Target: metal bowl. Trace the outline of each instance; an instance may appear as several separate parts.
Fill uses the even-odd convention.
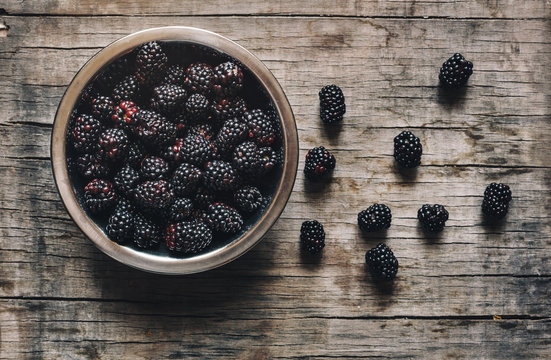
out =
[[[200,272],[218,267],[239,257],[256,245],[280,216],[292,191],[298,166],[298,137],[294,117],[288,101],[280,85],[272,74],[261,61],[243,47],[224,37],[212,32],[196,28],[175,26],[144,30],[134,33],[112,43],[91,58],[78,72],[68,87],[56,112],[51,141],[51,157],[54,176],[57,188],[68,213],[79,227],[95,244],[98,248],[109,256],[127,265],[146,271],[167,274],[186,274]],[[209,47],[236,59],[253,74],[271,99],[278,113],[282,124],[284,155],[284,161],[280,177],[276,185],[272,200],[258,220],[243,234],[231,242],[219,248],[188,258],[178,258],[143,252],[119,245],[108,238],[102,229],[87,214],[81,206],[74,191],[66,162],[66,135],[71,113],[83,90],[101,71],[113,61],[143,43],[155,40],[160,41],[180,41]]]

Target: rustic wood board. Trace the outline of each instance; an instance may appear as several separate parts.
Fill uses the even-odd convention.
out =
[[[289,1],[273,3],[251,1],[228,8],[194,1],[181,5],[154,7],[141,2],[79,2],[65,1],[34,3],[7,0],[0,15],[0,59],[0,140],[0,335],[0,359],[29,358],[206,358],[379,357],[408,358],[550,358],[551,213],[551,73],[549,5],[544,1],[506,2],[343,2],[312,15],[313,7]],[[323,145],[335,152],[338,164],[331,184],[310,187],[299,172],[293,194],[282,216],[260,245],[238,260],[215,271],[184,277],[166,277],[143,273],[117,263],[98,251],[70,220],[54,188],[49,160],[49,137],[57,104],[73,75],[88,58],[115,39],[139,29],[168,25],[190,25],[219,32],[242,44],[262,59],[282,84],[296,115],[302,156],[312,146]],[[449,100],[438,90],[437,71],[442,62],[457,49],[474,62],[475,72],[464,95]],[[342,86],[349,106],[344,125],[336,135],[324,130],[317,115],[317,90],[330,82]],[[364,268],[364,252],[381,240],[389,244],[400,261],[399,275],[392,287],[375,286]],[[515,196],[507,221],[497,227],[486,223],[479,210],[484,188],[491,181],[502,181],[511,185]],[[403,175],[393,167],[392,137],[408,128],[421,137],[424,148],[423,165],[413,174]],[[384,202],[393,209],[393,224],[385,235],[362,236],[356,226],[356,213],[373,202]],[[298,232],[302,220],[317,217],[327,229],[327,246],[319,262],[299,255]],[[427,238],[418,227],[415,211],[425,202],[445,204],[451,216],[443,235]]]

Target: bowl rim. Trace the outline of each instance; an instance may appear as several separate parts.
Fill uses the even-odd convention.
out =
[[[56,188],[69,215],[85,235],[103,252],[115,260],[135,268],[154,273],[176,275],[196,273],[216,268],[234,260],[255,246],[278,219],[284,209],[291,194],[296,177],[299,153],[298,134],[292,109],[281,86],[269,69],[253,54],[240,45],[221,35],[204,29],[182,26],[168,26],[142,30],[128,35],[111,43],[93,56],[78,71],[67,88],[56,111],[51,138],[51,162]],[[242,235],[230,243],[212,251],[187,258],[165,257],[138,251],[111,241],[99,226],[88,216],[80,205],[73,190],[66,164],[66,133],[71,113],[82,91],[95,76],[113,61],[143,43],[154,41],[180,41],[208,46],[231,56],[238,60],[251,71],[262,85],[275,105],[282,123],[284,158],[282,173],[271,203],[259,219]]]

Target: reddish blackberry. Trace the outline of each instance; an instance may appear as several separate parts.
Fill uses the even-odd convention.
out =
[[[114,87],[112,91],[112,98],[114,99],[115,103],[119,103],[123,101],[135,101],[140,99],[141,88],[135,75],[127,75],[118,83]]]
[[[74,162],[75,168],[79,175],[87,179],[100,178],[108,178],[111,174],[111,168],[104,162],[97,157],[97,155],[88,154],[84,154],[77,157]]]
[[[192,200],[188,198],[177,198],[169,207],[167,211],[167,217],[169,222],[180,222],[185,220],[191,217],[194,208]]]
[[[237,210],[226,204],[222,203],[214,203],[208,207],[207,213],[207,217],[208,221],[211,225],[214,231],[221,232],[229,234],[234,234],[240,231],[243,225],[243,219]]]
[[[171,84],[175,85],[182,86],[185,84],[185,74],[186,70],[183,66],[179,65],[175,64],[177,65],[172,65],[168,67],[163,80],[162,83],[165,84]]]
[[[239,186],[239,179],[237,173],[231,165],[230,163],[224,161],[214,160],[206,164],[204,174],[204,185],[212,191],[233,191]]]
[[[444,87],[453,88],[458,88],[464,86],[473,72],[473,66],[472,62],[468,61],[460,54],[456,53],[445,62],[443,64],[440,70],[439,79],[441,83]]]
[[[389,281],[395,279],[399,265],[398,261],[390,248],[386,245],[380,242],[376,247],[368,251],[365,256],[367,265],[368,265],[370,271],[377,281]]]
[[[306,158],[304,172],[305,176],[310,180],[315,181],[319,180],[323,178],[335,168],[336,162],[335,157],[328,151],[322,146],[311,149],[306,155]]]
[[[325,246],[325,234],[324,229],[322,224],[315,220],[311,220],[307,221],[303,221],[300,232],[300,238],[301,248],[306,251],[315,254],[319,253]]]
[[[158,216],[171,204],[174,199],[174,192],[170,183],[164,180],[157,180],[153,181],[147,181],[141,184],[135,189],[134,194],[135,201],[138,207],[138,209],[144,211],[153,216]]]
[[[198,122],[206,119],[209,115],[211,105],[209,101],[205,96],[201,94],[195,93],[190,96],[187,100],[185,104],[185,111],[186,109],[188,119],[192,122]]]
[[[134,215],[128,208],[116,206],[118,207],[115,210],[111,215],[108,220],[108,224],[106,227],[106,231],[110,239],[120,244],[127,242],[128,240],[132,238],[134,231]]]
[[[186,85],[190,91],[196,93],[200,93],[204,95],[208,94],[211,82],[214,73],[211,66],[203,63],[190,64],[186,71],[185,82]]]
[[[121,129],[109,128],[102,133],[99,137],[99,148],[98,153],[100,157],[109,161],[120,161],[126,158],[128,151],[128,138],[125,132]]]
[[[269,172],[277,166],[277,155],[270,147],[260,148],[254,143],[247,141],[236,147],[233,153],[232,165],[243,175],[255,178],[261,177]]]
[[[122,169],[118,171],[113,180],[116,190],[121,194],[129,198],[133,197],[133,192],[135,188],[139,185],[140,181],[140,177],[138,173],[135,169],[128,165],[125,165]]]
[[[92,115],[99,120],[104,124],[108,124],[111,120],[114,110],[115,103],[110,97],[106,96],[97,96],[91,100],[91,107]]]
[[[136,60],[136,76],[140,83],[151,86],[160,83],[164,76],[168,60],[166,55],[161,47],[156,41],[143,44],[137,49]]]
[[[505,184],[492,183],[488,185],[484,193],[484,198],[482,204],[482,209],[484,214],[489,217],[498,219],[502,218],[507,214],[510,202],[512,198],[512,193],[509,186]]]
[[[199,187],[196,191],[193,200],[195,207],[201,209],[207,209],[214,201],[214,196],[213,192],[203,187]]]
[[[266,199],[262,195],[258,188],[251,186],[245,186],[235,192],[234,197],[234,201],[237,207],[241,210],[247,213],[253,213],[257,211],[264,206]]]
[[[272,118],[271,118],[260,109],[255,109],[245,113],[243,118],[248,128],[248,134],[249,140],[256,142],[260,146],[270,146],[275,142],[277,134],[277,130]]]
[[[244,75],[242,69],[236,64],[232,62],[227,62],[220,64],[214,68],[214,74],[211,83],[211,88],[217,97],[230,97],[235,95],[242,90],[243,86]]]
[[[171,181],[174,188],[174,190],[177,195],[184,196],[191,195],[196,189],[202,179],[203,174],[202,174],[201,170],[193,165],[187,163],[183,163],[178,166],[173,173]]]
[[[232,154],[234,147],[244,140],[247,136],[247,126],[237,118],[226,120],[218,133],[215,140],[215,145],[220,152],[224,154]]]
[[[150,101],[151,108],[166,116],[176,115],[180,113],[184,107],[187,96],[186,90],[178,85],[166,84],[154,88],[153,92],[153,96]]]
[[[142,180],[155,180],[166,179],[168,175],[170,169],[168,163],[160,157],[151,156],[144,159],[141,164],[140,173]]]
[[[140,166],[142,161],[145,157],[144,152],[142,145],[136,142],[131,142],[128,148],[127,163],[131,166],[136,169]]]
[[[200,221],[186,221],[169,225],[166,229],[165,234],[165,238],[166,246],[170,251],[185,254],[195,254],[201,252],[211,244],[213,238],[211,230],[207,225]]]
[[[418,218],[422,226],[426,231],[435,233],[443,230],[445,223],[449,218],[449,214],[447,210],[441,205],[436,204],[432,206],[425,203],[418,211]]]
[[[92,116],[83,114],[75,118],[74,125],[69,137],[75,150],[81,153],[96,153],[98,144],[97,142],[100,134],[101,128],[100,122],[93,117]]]
[[[174,124],[166,120],[166,118],[159,114],[148,110],[140,110],[131,117],[136,124],[135,124],[137,136],[141,139],[144,144],[154,150],[160,150],[164,146],[174,141],[176,137],[176,128]]]
[[[391,218],[392,218],[390,209],[386,205],[382,204],[373,204],[365,210],[361,211],[358,215],[358,223],[361,230],[367,232],[373,232],[378,231],[389,228],[391,223]]]
[[[100,214],[110,210],[117,204],[117,196],[112,183],[106,180],[94,179],[85,186],[84,193],[85,203],[89,211],[93,214]]]
[[[204,164],[214,158],[216,154],[216,150],[212,142],[205,137],[200,135],[189,134],[184,140],[183,146],[182,157],[183,161],[202,167]]]
[[[135,121],[132,115],[139,111],[139,109],[134,102],[130,101],[123,101],[113,108],[113,113],[111,116],[111,120],[115,128],[120,128],[124,130],[129,134],[135,133]]]
[[[134,223],[133,241],[135,246],[142,249],[150,249],[158,246],[162,239],[162,234],[160,228],[155,223],[141,215],[136,215]]]
[[[323,123],[330,124],[337,123],[341,122],[346,111],[345,99],[342,90],[338,86],[334,85],[328,85],[323,88],[319,91],[320,109],[320,117]]]
[[[394,139],[394,157],[397,162],[401,167],[408,168],[413,168],[419,166],[421,161],[422,150],[422,146],[419,138],[415,136],[412,132],[408,131],[404,131],[397,135]]]
[[[221,123],[230,118],[238,118],[242,117],[247,110],[246,104],[243,98],[238,96],[233,98],[223,98],[215,101],[212,106],[212,110],[215,117],[218,122]]]

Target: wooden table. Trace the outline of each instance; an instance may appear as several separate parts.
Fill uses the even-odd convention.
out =
[[[212,2],[198,0],[157,2],[96,0],[41,2],[6,0],[0,6],[0,260],[0,358],[92,359],[269,358],[349,358],[378,357],[435,359],[520,359],[551,358],[551,164],[551,6],[548,0],[408,2],[404,1],[282,1]],[[302,169],[306,150],[322,144],[335,153],[338,162],[333,182],[324,188],[311,187],[300,172],[286,210],[262,243],[240,259],[220,269],[190,276],[172,277],[143,273],[113,261],[94,247],[69,218],[56,191],[50,166],[49,143],[55,110],[70,80],[87,59],[112,41],[137,30],[168,25],[189,25],[219,32],[249,49],[263,61],[282,84],[295,113],[299,131]],[[438,89],[439,66],[457,50],[474,62],[474,73],[464,94],[453,100]],[[364,253],[381,241],[388,243],[399,259],[400,269],[393,287],[376,287],[364,267]],[[341,86],[346,96],[347,112],[341,132],[328,131],[319,123],[317,91],[330,82]],[[481,216],[480,206],[485,186],[493,181],[510,183],[514,196],[506,222],[490,227]],[[414,175],[404,176],[394,167],[392,138],[408,128],[423,140],[423,164]],[[393,211],[393,223],[386,235],[361,236],[356,223],[356,213],[375,202],[387,203]],[[312,217],[324,223],[328,241],[320,261],[300,256],[298,237],[301,222]],[[451,216],[441,237],[426,237],[419,228],[415,213],[423,203],[444,203]]]

